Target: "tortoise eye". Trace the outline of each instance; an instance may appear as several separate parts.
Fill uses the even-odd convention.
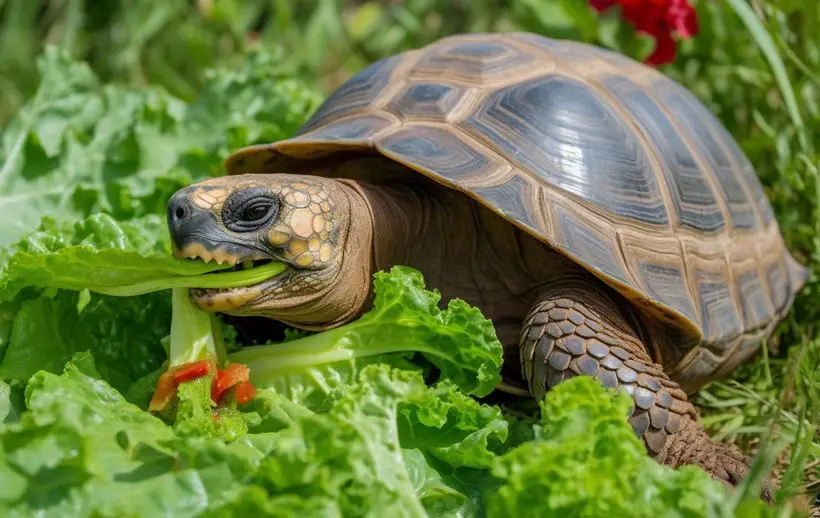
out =
[[[266,190],[257,188],[234,192],[226,201],[222,213],[222,221],[229,230],[237,232],[249,232],[257,230],[277,215],[278,211],[278,199]]]
[[[249,223],[253,222],[257,222],[266,218],[266,217],[273,207],[273,203],[268,200],[261,201],[252,203],[244,209],[242,216],[242,220]]]

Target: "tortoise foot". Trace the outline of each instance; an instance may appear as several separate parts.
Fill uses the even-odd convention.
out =
[[[687,464],[699,467],[731,489],[735,488],[749,473],[751,463],[750,459],[734,446],[716,442],[711,439],[708,434],[697,421],[689,419],[682,426],[680,433],[675,436],[659,460],[674,467]],[[774,499],[774,487],[768,476],[763,482],[760,493],[761,500],[771,504]]]
[[[648,453],[657,462],[675,467],[685,464],[696,465],[729,487],[734,487],[749,474],[750,461],[737,448],[713,441],[698,420],[697,411],[678,384],[667,375],[660,364],[653,362],[651,355],[617,302],[593,281],[577,277],[549,287],[541,300],[534,305],[524,323],[519,342],[522,373],[531,393],[538,399],[544,398],[546,392],[566,379],[581,375],[593,376],[605,386],[631,395],[634,403],[628,420],[637,436],[642,439]],[[771,501],[771,491],[767,483],[761,495],[763,500]]]

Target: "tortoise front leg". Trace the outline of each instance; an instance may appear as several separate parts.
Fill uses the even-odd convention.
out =
[[[634,328],[627,320],[616,298],[596,280],[581,276],[574,276],[548,286],[543,295],[531,310],[521,331],[520,350],[523,375],[532,394],[540,400],[549,389],[564,380],[579,375],[594,376],[606,387],[627,391],[632,397],[634,404],[629,420],[635,432],[643,441],[650,455],[659,462],[671,465],[692,464],[699,466],[729,486],[735,486],[748,471],[750,461],[735,448],[712,441],[698,421],[696,410],[680,387],[664,373],[661,366],[653,362]]]

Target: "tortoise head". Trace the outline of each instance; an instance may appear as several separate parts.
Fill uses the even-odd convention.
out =
[[[242,316],[266,316],[303,329],[325,329],[348,321],[361,309],[368,295],[372,256],[371,245],[372,226],[366,205],[355,189],[342,181],[309,175],[253,174],[213,178],[186,187],[176,192],[167,203],[167,219],[176,258],[230,263],[237,269],[272,261],[284,262],[287,266],[284,272],[255,285],[239,288],[190,290],[193,302],[203,310]],[[352,225],[358,229],[356,233],[350,232]]]

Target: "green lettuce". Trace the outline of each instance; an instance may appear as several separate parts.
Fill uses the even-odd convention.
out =
[[[541,424],[535,431],[535,438],[495,458],[491,474],[501,482],[487,498],[487,511],[490,516],[586,517],[590,518],[620,516],[653,518],[658,516],[687,518],[739,516],[727,504],[727,492],[724,486],[695,466],[684,466],[674,469],[658,464],[647,456],[645,448],[626,420],[632,403],[626,393],[615,393],[602,387],[597,381],[587,377],[576,377],[559,384],[541,404]],[[760,502],[747,502],[747,511],[755,510],[761,516],[776,516],[775,510]]]
[[[289,136],[320,103],[322,95],[302,81],[285,76],[276,54],[263,48],[249,54],[240,70],[212,70],[198,98],[190,105],[157,88],[102,84],[86,63],[73,61],[65,51],[49,46],[36,63],[42,80],[36,94],[0,132],[0,213],[13,214],[0,229],[0,246],[11,244],[38,227],[43,216],[65,223],[103,212],[121,221],[150,214],[163,215],[167,198],[182,186],[205,177],[223,174],[220,163],[231,150],[247,145],[275,141]]]
[[[315,403],[331,390],[349,381],[360,367],[369,363],[389,361],[391,355],[399,362],[417,352],[439,370],[441,378],[451,380],[465,393],[480,396],[488,395],[500,381],[500,367],[502,363],[502,347],[496,335],[492,322],[484,317],[479,310],[458,299],[450,300],[445,310],[439,309],[440,293],[426,289],[421,272],[405,267],[394,267],[388,272],[376,272],[373,283],[375,295],[373,308],[358,319],[340,327],[281,344],[247,347],[229,356],[230,361],[248,365],[251,370],[251,380],[259,387],[270,386],[307,404]]]
[[[156,293],[135,297],[114,297],[92,294],[84,307],[80,310],[81,292],[61,291],[53,295],[30,298],[22,302],[12,321],[8,348],[0,359],[0,379],[26,381],[40,370],[56,373],[61,372],[65,363],[76,353],[86,351],[93,353],[101,377],[120,390],[126,390],[133,382],[159,368],[167,356],[160,342],[168,332],[171,322],[171,300],[167,293]]]
[[[251,511],[266,516],[287,515],[287,511],[300,510],[316,516],[329,510],[338,515],[353,516],[385,512],[398,516],[475,516],[474,502],[447,482],[428,461],[422,444],[408,450],[404,445],[406,435],[427,427],[420,422],[407,429],[399,425],[401,414],[435,400],[420,375],[377,365],[363,369],[357,381],[334,394],[332,405],[322,414],[309,411],[272,392],[260,397],[277,409],[277,417],[265,416],[255,428],[271,427],[271,420],[277,421],[276,431],[257,431],[228,444],[208,437],[188,437],[126,401],[108,385],[69,362],[63,375],[40,372],[32,378],[26,391],[28,409],[19,423],[0,428],[0,470],[5,482],[0,492],[0,507],[10,516],[109,516],[127,508],[131,516],[154,516],[161,511],[176,516],[222,516]],[[463,420],[483,409],[475,401],[462,408]],[[449,447],[458,449],[456,438]]]
[[[382,365],[365,366],[352,383],[333,390],[324,408],[314,412],[269,389],[262,390],[253,406],[258,418],[248,422],[249,432],[229,442],[173,427],[127,402],[116,390],[96,378],[93,362],[88,354],[68,364],[62,376],[39,371],[26,387],[27,408],[18,422],[0,426],[0,511],[5,516],[120,516],[125,508],[133,516],[287,516],[298,511],[309,516],[482,516],[603,517],[620,516],[719,517],[740,516],[727,508],[725,488],[692,466],[674,470],[648,459],[625,418],[630,404],[625,396],[613,394],[588,377],[575,378],[557,386],[542,405],[542,416],[532,440],[508,448],[507,419],[496,408],[462,395],[450,381],[427,386],[420,374]],[[775,516],[775,511],[759,502],[743,508],[756,516]]]

